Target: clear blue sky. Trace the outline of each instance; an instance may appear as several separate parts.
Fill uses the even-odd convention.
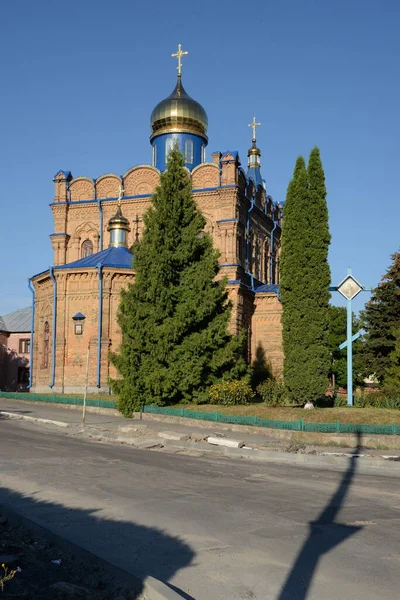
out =
[[[191,53],[184,59],[183,80],[188,93],[204,105],[209,117],[209,151],[238,150],[244,165],[250,141],[249,123],[255,113],[262,125],[257,132],[262,155],[262,171],[273,199],[282,201],[298,154],[306,156],[314,145],[320,146],[326,175],[332,240],[330,255],[333,283],[340,281],[349,265],[362,284],[375,286],[390,263],[390,255],[399,249],[400,88],[399,70],[400,46],[400,2],[396,0],[256,0],[246,3],[233,0],[190,2],[179,0],[143,2],[132,0],[74,0],[64,3],[53,0],[11,0],[2,2],[0,29],[1,82],[0,107],[1,242],[0,315],[31,303],[26,278],[48,268],[53,259],[49,235],[54,230],[49,206],[53,193],[52,178],[59,168],[95,178],[106,172],[122,173],[135,164],[150,163],[149,118],[153,106],[172,91],[175,83],[175,62],[170,56],[179,43]]]

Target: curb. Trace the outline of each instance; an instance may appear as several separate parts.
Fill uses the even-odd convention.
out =
[[[101,442],[122,443],[133,447],[138,450],[159,450],[161,445],[156,442],[161,441],[163,447],[178,451],[186,449],[195,450],[202,454],[217,456],[223,456],[227,458],[238,458],[267,463],[282,464],[290,466],[299,466],[307,468],[316,468],[323,469],[328,467],[337,468],[347,467],[349,458],[353,456],[351,452],[340,455],[334,452],[317,455],[306,453],[291,453],[280,450],[262,450],[246,447],[238,448],[223,446],[218,446],[206,443],[191,441],[180,441],[165,439],[152,439],[118,436],[114,437],[98,432],[92,437]],[[356,456],[358,463],[357,471],[361,474],[375,474],[400,477],[400,467],[392,457],[386,458],[382,456],[377,457],[360,454]],[[147,443],[148,447],[141,446]]]
[[[149,600],[182,600],[183,596],[174,591],[174,590],[164,583],[150,576],[145,579],[144,584],[144,592],[148,599]]]
[[[53,532],[43,523],[39,519],[33,518],[28,518],[16,512],[7,505],[0,504],[0,512],[5,515],[10,523],[15,526],[22,525],[34,533],[42,537],[62,550],[106,571],[110,577],[115,578],[127,585],[135,592],[141,594],[140,599],[144,593],[145,600],[182,600],[183,596],[176,592],[166,584],[161,581],[149,576],[143,579],[134,574],[124,570],[117,566],[101,558],[92,552]]]
[[[291,453],[280,450],[266,450],[254,449],[246,446],[239,448],[209,444],[200,442],[168,439],[135,437],[116,435],[106,435],[95,426],[89,425],[79,432],[92,433],[89,437],[95,441],[130,445],[139,450],[158,450],[163,447],[179,450],[188,449],[195,450],[203,454],[221,455],[230,458],[241,458],[271,463],[322,469],[327,467],[346,466],[351,453],[340,455],[334,452],[317,455],[306,453]],[[359,474],[376,474],[400,477],[400,469],[392,457],[385,458],[381,456],[377,457],[358,455],[358,470]],[[71,428],[71,424],[60,421],[56,421],[0,411],[0,415],[17,420],[24,420],[67,428]]]
[[[70,426],[70,424],[65,422],[60,421],[28,416],[24,415],[21,415],[17,413],[13,413],[2,411],[0,409],[0,416],[3,416],[7,418],[19,420],[24,420],[46,424],[54,425],[66,428]]]
[[[238,425],[218,422],[218,430],[244,434],[256,434],[275,439],[273,440],[313,445],[331,447],[337,445],[350,448],[356,448],[356,442],[353,434],[340,434],[282,430],[254,426]],[[147,422],[155,421],[159,423],[181,424],[190,427],[206,429],[213,429],[216,424],[214,421],[198,420],[187,417],[182,417],[149,413],[134,412],[132,421],[143,417]],[[385,453],[400,450],[400,436],[380,434],[364,434],[363,439],[363,447],[371,449],[384,449]],[[70,410],[82,410],[82,406],[45,402],[23,399],[18,399],[17,402],[30,405],[45,406]],[[117,416],[122,416],[117,410],[111,408],[89,407],[85,408],[88,413]],[[0,395],[0,401],[8,399]]]
[[[170,441],[165,440],[163,445],[179,449],[186,448],[199,450],[201,452],[222,455],[228,458],[243,458],[267,463],[284,464],[291,466],[299,466],[309,468],[316,468],[323,469],[329,466],[347,467],[349,459],[353,454],[340,455],[324,453],[323,455],[301,454],[284,452],[280,450],[276,451],[270,450],[259,450],[246,447],[240,448],[233,448],[208,445],[205,449],[202,444],[197,442],[180,442],[179,445]],[[366,456],[361,456],[357,456],[358,462],[357,472],[361,474],[376,474],[400,477],[400,470],[399,466],[396,462],[380,457],[375,458]]]

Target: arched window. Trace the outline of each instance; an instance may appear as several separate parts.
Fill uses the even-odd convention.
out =
[[[165,159],[167,163],[168,157],[168,156],[173,147],[174,142],[173,138],[167,138],[165,142]]]
[[[157,150],[156,145],[153,145],[152,154],[152,164],[155,168],[156,165],[157,155]]]
[[[46,321],[44,325],[44,329],[43,348],[43,368],[47,368],[49,364],[49,344],[50,340],[49,327],[49,323]]]
[[[185,141],[185,163],[189,164],[193,164],[193,141],[189,139]]]
[[[206,146],[204,145],[202,145],[202,150],[201,161],[202,163],[206,162]]]
[[[83,242],[81,250],[81,254],[82,258],[84,258],[93,254],[93,245],[92,241],[87,239]]]

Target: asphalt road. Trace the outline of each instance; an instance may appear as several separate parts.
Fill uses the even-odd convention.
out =
[[[25,516],[39,518],[51,529],[127,570],[169,581],[190,598],[198,600],[337,600],[391,600],[399,596],[400,541],[400,482],[399,478],[357,475],[357,460],[350,460],[346,472],[314,470],[225,459],[204,459],[88,442],[45,427],[0,419],[0,503],[6,503]]]

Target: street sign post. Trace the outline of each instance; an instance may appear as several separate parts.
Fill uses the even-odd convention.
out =
[[[339,346],[340,349],[347,348],[347,403],[349,406],[353,406],[353,365],[352,342],[356,340],[361,334],[361,330],[353,336],[352,329],[352,301],[361,291],[368,291],[368,288],[364,288],[352,275],[352,271],[349,267],[347,271],[347,275],[339,285],[334,287],[329,287],[330,291],[338,291],[347,301],[347,340]]]

